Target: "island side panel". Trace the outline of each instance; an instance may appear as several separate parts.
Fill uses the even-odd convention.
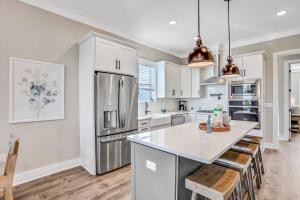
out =
[[[176,176],[176,162],[177,156],[169,153],[168,153],[149,147],[138,144],[131,142],[132,166],[132,200],[176,200]]]
[[[192,192],[189,190],[185,188],[185,178],[192,174],[203,165],[202,163],[189,159],[182,157],[178,156],[177,169],[177,199],[180,200],[190,200],[191,198]]]

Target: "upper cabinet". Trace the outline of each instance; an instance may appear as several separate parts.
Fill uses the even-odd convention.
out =
[[[162,61],[157,63],[157,98],[181,98],[181,86],[180,82],[181,78],[181,70],[179,66],[165,61]]]
[[[192,79],[191,68],[185,66],[181,66],[180,71],[181,80],[180,78],[181,87],[181,98],[191,98],[192,94],[191,95],[192,89]]]
[[[89,54],[85,55],[91,57],[90,60],[93,62],[94,68],[97,71],[116,73],[134,76],[138,78],[138,61],[136,49],[131,45],[126,46],[126,43],[121,43],[123,42],[118,43],[118,41],[111,38],[102,38],[102,36],[95,33],[91,33],[88,39],[86,39],[79,45],[81,46],[90,41],[92,41],[90,47]]]
[[[251,55],[243,55],[234,57],[234,63],[239,67],[241,75],[245,78],[243,79],[262,79],[263,77],[264,58],[263,54],[255,54]]]
[[[200,98],[200,86],[198,85],[200,82],[200,68],[192,68],[191,71],[191,97],[194,98]]]

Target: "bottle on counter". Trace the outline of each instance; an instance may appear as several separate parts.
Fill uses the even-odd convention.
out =
[[[211,115],[208,115],[208,119],[206,124],[207,130],[205,131],[209,134],[211,134],[212,130],[211,117]]]

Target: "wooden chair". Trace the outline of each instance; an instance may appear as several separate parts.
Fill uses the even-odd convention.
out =
[[[19,139],[14,139],[12,136],[10,142],[9,147],[9,151],[7,156],[7,160],[5,166],[4,175],[0,176],[0,197],[5,197],[5,200],[13,200],[13,194],[12,189],[13,179],[15,171],[16,163],[18,154],[19,146]]]

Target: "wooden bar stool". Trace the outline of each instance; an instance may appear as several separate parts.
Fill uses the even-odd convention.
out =
[[[227,200],[231,198],[234,199],[241,200],[242,197],[241,192],[240,174],[237,171],[217,165],[212,164],[210,165],[206,165],[202,167],[185,179],[185,187],[192,191],[192,200],[197,200],[197,195],[214,200]]]
[[[242,153],[240,153],[232,151],[227,151],[227,152],[223,154],[220,158],[215,161],[215,164],[225,167],[233,169],[240,172],[241,181],[243,185],[244,192],[242,189],[242,193],[243,199],[247,196],[249,200],[255,200],[255,196],[253,184],[252,174],[251,167],[251,163],[252,159],[250,155]]]
[[[262,174],[266,174],[265,173],[263,162],[262,156],[261,149],[263,138],[258,136],[247,135],[241,140],[243,141],[252,143],[257,144],[258,144],[260,148],[259,149],[258,153],[260,164],[260,166]]]
[[[258,150],[259,152],[259,145],[253,143],[243,142],[245,141],[240,141],[234,145],[231,149],[232,150],[240,153],[244,153],[250,155],[252,158],[252,166],[254,171],[254,175],[253,179],[255,179],[257,188],[260,188],[261,182],[262,184],[261,177],[261,173],[259,165]]]

